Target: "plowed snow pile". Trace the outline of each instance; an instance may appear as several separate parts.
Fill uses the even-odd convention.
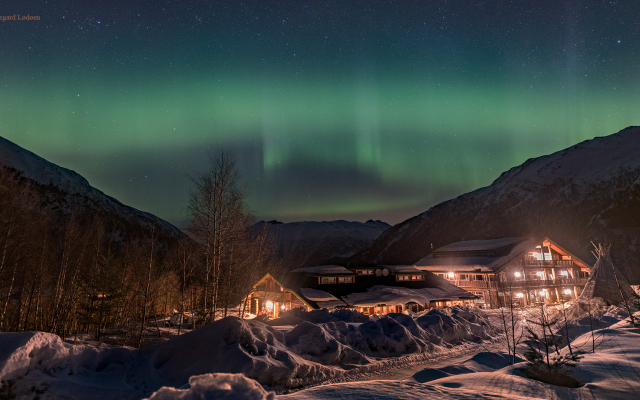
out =
[[[244,381],[229,374],[240,374],[270,388],[295,388],[339,377],[347,370],[380,363],[380,359],[410,355],[453,345],[465,341],[479,342],[491,338],[492,330],[478,310],[454,307],[446,309],[435,309],[416,317],[400,314],[390,314],[377,320],[363,323],[344,322],[362,319],[347,312],[332,314],[325,311],[314,312],[312,319],[333,321],[324,323],[302,322],[286,333],[257,321],[228,317],[158,345],[139,350],[120,348],[94,348],[86,346],[73,346],[62,342],[58,336],[44,333],[0,333],[0,398],[24,397],[88,399],[96,397],[96,389],[103,399],[140,399],[165,386],[184,390],[163,389],[155,398],[211,398],[193,395],[215,390],[218,398],[224,398],[223,392],[232,397],[251,397]],[[207,378],[189,379],[194,376],[206,374]],[[268,394],[255,392],[258,399]],[[298,318],[306,319],[302,313]]]

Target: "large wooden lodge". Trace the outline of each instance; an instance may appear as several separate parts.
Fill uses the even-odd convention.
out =
[[[588,278],[591,267],[586,263],[550,239],[533,240],[529,238],[515,237],[490,240],[472,240],[453,243],[437,249],[430,255],[418,261],[415,265],[417,269],[431,272],[468,291],[477,296],[476,303],[481,306],[494,308],[513,304],[523,306],[545,303],[561,303],[578,298]]]
[[[413,265],[393,265],[350,268],[334,265],[300,268],[277,277],[268,274],[258,281],[246,299],[249,312],[266,314],[271,318],[277,318],[281,312],[298,307],[308,310],[317,309],[352,308],[369,315],[411,310],[415,312],[430,308],[456,305],[473,304],[484,308],[559,303],[577,299],[586,283],[591,267],[587,264],[548,238],[538,240],[520,237],[489,240],[472,240],[453,243],[439,248]]]

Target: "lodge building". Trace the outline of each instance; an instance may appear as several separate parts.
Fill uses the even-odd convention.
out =
[[[514,237],[489,240],[472,240],[453,243],[437,249],[413,265],[419,270],[431,272],[472,293],[477,297],[475,301],[478,306],[492,308],[511,305],[524,306],[539,304],[560,303],[577,299],[585,285],[591,269],[589,265],[550,239],[535,240],[530,238]]]
[[[248,305],[247,310],[253,314],[265,313],[271,318],[277,318],[283,312],[300,306],[308,311],[315,309],[352,308],[369,315],[375,314],[400,313],[410,310],[416,312],[431,308],[466,304],[470,305],[476,299],[474,295],[456,286],[447,280],[426,271],[422,271],[410,265],[394,266],[376,266],[349,268],[333,265],[326,265],[297,269],[278,277],[268,274],[258,281],[245,299]]]

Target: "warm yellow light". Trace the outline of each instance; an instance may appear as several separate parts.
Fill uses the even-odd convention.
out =
[[[286,306],[285,308],[285,305],[282,305],[281,308],[283,310],[285,310]]]
[[[570,295],[572,291],[570,290],[572,289],[566,289],[564,292],[565,294]]]
[[[266,303],[266,307],[269,309],[272,309],[273,307],[273,303],[271,301],[267,301]]]
[[[454,276],[454,274],[455,273],[452,272],[448,273],[448,276],[451,278],[455,277]]]
[[[518,278],[522,275],[518,272],[515,272],[515,277],[519,277]]]
[[[518,293],[515,295],[519,298],[523,298],[524,296],[524,294],[522,293]]]

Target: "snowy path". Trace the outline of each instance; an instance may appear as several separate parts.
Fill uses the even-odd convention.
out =
[[[478,369],[478,364],[491,364],[490,353],[485,352],[442,360],[436,363],[417,364],[403,370],[391,371],[384,377],[372,374],[371,379],[319,386],[287,395],[277,396],[281,400],[295,399],[300,400],[345,399],[356,400],[373,398],[382,400],[401,399],[554,399],[562,400],[569,399],[640,399],[640,329],[630,327],[628,322],[622,321],[602,330],[603,339],[595,354],[585,354],[573,375],[583,384],[578,388],[567,388],[547,384],[522,377],[517,369],[523,365],[509,366],[489,372],[472,372],[467,370]],[[576,339],[574,343],[584,343],[590,341],[590,332]],[[444,375],[448,372],[449,376],[437,377],[439,373]]]

